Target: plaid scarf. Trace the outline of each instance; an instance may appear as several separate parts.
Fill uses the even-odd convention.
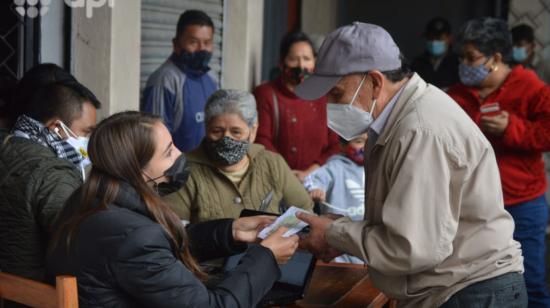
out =
[[[61,159],[65,159],[71,162],[80,170],[80,164],[84,158],[68,143],[59,136],[50,132],[43,124],[25,115],[21,115],[17,120],[13,128],[12,133],[16,136],[25,138],[36,142],[53,150],[57,157]]]

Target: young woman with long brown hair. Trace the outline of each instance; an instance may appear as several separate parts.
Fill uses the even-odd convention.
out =
[[[46,267],[50,276],[69,274],[77,276],[80,307],[189,307],[254,307],[280,275],[277,263],[283,263],[291,257],[298,245],[297,237],[282,238],[283,229],[256,245],[250,245],[240,265],[217,285],[209,289],[201,281],[204,276],[196,260],[230,255],[244,251],[247,245],[242,242],[256,242],[258,230],[271,222],[272,218],[265,217],[217,220],[184,228],[178,217],[165,203],[157,192],[159,187],[181,185],[185,176],[185,158],[173,144],[170,134],[158,117],[138,112],[124,112],[112,116],[101,122],[91,136],[88,151],[93,166],[87,182],[71,197],[60,216],[58,232],[52,241]]]

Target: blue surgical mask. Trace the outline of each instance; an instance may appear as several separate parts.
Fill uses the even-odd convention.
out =
[[[432,40],[426,42],[426,50],[433,56],[438,57],[444,55],[447,50],[447,46],[445,42],[446,41],[438,40]]]
[[[490,73],[489,69],[485,67],[485,63],[477,66],[471,66],[460,62],[459,67],[459,76],[460,80],[464,85],[469,86],[479,86],[487,77]]]
[[[367,112],[354,106],[352,106],[365,80],[366,76],[365,74],[358,87],[349,104],[344,104],[328,103],[327,108],[328,126],[341,137],[348,141],[353,139],[366,132],[370,126],[374,121],[372,113],[376,104],[376,99],[374,99],[370,112]]]
[[[527,51],[526,47],[513,47],[513,57],[514,61],[519,62],[517,63],[522,63],[526,61],[528,57]]]

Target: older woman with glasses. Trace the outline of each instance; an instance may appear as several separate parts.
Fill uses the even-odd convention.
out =
[[[545,281],[545,232],[548,221],[548,205],[544,196],[547,184],[541,152],[550,151],[550,88],[531,71],[520,65],[512,67],[512,38],[506,22],[491,17],[467,21],[459,36],[462,58],[459,68],[459,75],[461,83],[449,89],[448,93],[478,125],[493,146],[499,167],[505,207],[515,220],[514,238],[521,243],[524,258],[525,278],[529,300],[529,307],[550,307],[550,299]]]
[[[288,206],[296,206],[310,211],[313,207],[313,202],[297,178],[280,155],[266,150],[262,145],[254,144],[258,126],[255,98],[249,92],[232,90],[219,90],[210,97],[205,108],[206,135],[199,147],[187,155],[191,165],[191,172],[185,187],[166,197],[177,214],[183,219],[193,223],[221,218],[238,218],[242,209],[248,209],[276,213],[283,212]]]

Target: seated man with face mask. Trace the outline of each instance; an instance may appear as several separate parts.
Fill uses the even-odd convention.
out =
[[[0,144],[0,270],[35,280],[44,280],[44,264],[47,242],[53,231],[53,224],[64,203],[77,187],[82,183],[87,142],[86,136],[90,134],[96,123],[96,111],[100,104],[90,91],[73,80],[45,85],[36,92],[25,113],[18,118],[10,134]]]
[[[249,92],[232,90],[219,90],[212,95],[207,102],[205,109],[206,136],[199,147],[187,155],[191,165],[191,172],[188,180],[182,189],[166,197],[168,202],[180,217],[193,223],[222,218],[238,218],[242,209],[249,209],[275,213],[283,212],[288,206],[295,206],[312,211],[313,202],[306,191],[280,155],[266,150],[262,145],[253,144],[258,127],[256,105],[254,97]]]

